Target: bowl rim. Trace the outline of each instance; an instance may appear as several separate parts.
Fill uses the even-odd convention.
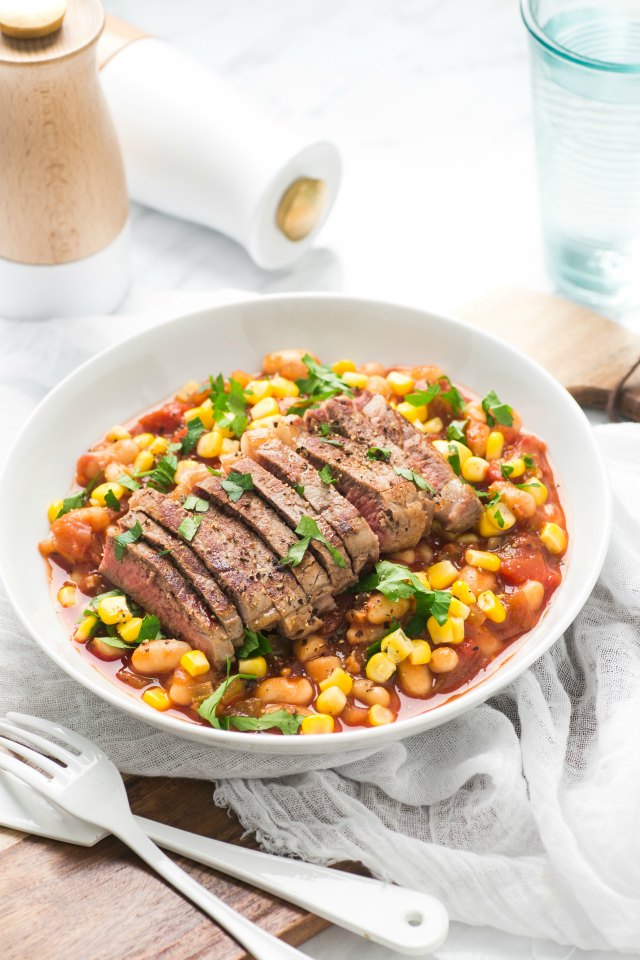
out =
[[[386,741],[403,739],[452,720],[496,694],[525,671],[552,646],[577,616],[590,594],[603,566],[610,539],[613,507],[610,481],[602,455],[593,435],[585,430],[590,442],[594,470],[604,495],[598,502],[600,534],[596,550],[591,552],[590,572],[556,616],[557,621],[543,647],[524,644],[514,654],[479,682],[434,708],[380,727],[347,729],[339,734],[341,745],[336,749],[336,733],[320,734],[309,737],[266,737],[258,733],[237,733],[198,725],[148,708],[140,699],[124,696],[115,682],[104,683],[76,669],[73,657],[48,645],[14,593],[9,572],[0,562],[0,577],[13,609],[29,634],[60,668],[84,687],[123,712],[131,714],[148,725],[212,747],[234,751],[279,755],[329,754],[380,746]],[[178,326],[187,319],[213,322],[215,315],[240,306],[261,310],[260,304],[294,301],[323,303],[347,307],[355,305],[374,310],[402,311],[416,319],[452,326],[462,332],[472,329],[477,336],[513,353],[555,392],[563,391],[565,401],[588,424],[585,414],[572,396],[536,361],[498,336],[459,318],[442,315],[414,305],[345,293],[303,291],[258,295],[238,293],[236,297],[162,320],[114,343],[90,357],[61,380],[37,405],[12,443],[0,476],[0,520],[7,500],[2,495],[13,458],[45,405],[69,388],[69,383],[89,369],[134,343],[145,340],[159,329]],[[550,601],[557,606],[566,577]],[[0,542],[0,561],[5,549]],[[96,671],[96,678],[109,679]],[[534,630],[544,622],[543,617]]]

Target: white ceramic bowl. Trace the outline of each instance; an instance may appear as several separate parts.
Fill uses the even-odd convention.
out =
[[[291,294],[227,304],[171,320],[111,348],[84,364],[51,392],[30,418],[13,448],[0,481],[0,566],[9,596],[22,621],[47,655],[79,682],[115,706],[167,732],[220,747],[275,754],[336,752],[406,737],[454,718],[502,689],[546,651],[576,616],[592,589],[602,565],[609,537],[611,505],[607,476],[586,417],[568,393],[539,366],[502,341],[461,322],[406,307],[335,295]],[[506,662],[465,693],[426,713],[376,729],[349,729],[341,734],[309,737],[281,737],[220,731],[189,723],[150,709],[123,686],[103,675],[66,635],[50,602],[44,566],[36,545],[47,534],[46,505],[69,489],[77,457],[112,426],[159,402],[185,381],[239,368],[258,369],[264,353],[286,346],[307,347],[327,362],[346,356],[358,361],[377,360],[387,363],[437,363],[455,379],[483,396],[491,388],[520,412],[526,428],[545,438],[558,477],[571,537],[564,579],[540,622]],[[593,521],[596,503],[599,523]]]

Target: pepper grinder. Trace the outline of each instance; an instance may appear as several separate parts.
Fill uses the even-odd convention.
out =
[[[98,0],[70,0],[65,13],[65,2],[43,4],[52,12],[53,22],[30,22],[22,6],[0,3],[0,140],[3,149],[0,167],[0,315],[34,319],[108,312],[114,309],[127,292],[129,280],[128,245],[128,200],[123,165],[115,130],[98,80],[96,45],[104,26],[104,13]]]

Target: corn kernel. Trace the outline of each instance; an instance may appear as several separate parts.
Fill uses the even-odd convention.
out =
[[[114,624],[124,622],[132,619],[132,615],[128,607],[126,597],[119,595],[117,596],[105,597],[99,601],[97,608],[97,612],[101,621],[106,624]]]
[[[127,429],[120,425],[115,425],[110,429],[106,435],[106,439],[111,442],[115,442],[121,440],[130,439],[131,435]]]
[[[552,522],[548,522],[543,525],[539,535],[541,540],[549,552],[555,555],[560,555],[564,553],[567,547],[567,535],[563,528],[557,524]]]
[[[377,683],[385,683],[396,672],[396,665],[390,657],[385,653],[379,652],[374,654],[367,662],[365,670],[367,678]]]
[[[319,694],[316,701],[316,709],[321,713],[336,716],[340,714],[346,705],[347,699],[345,694],[338,686],[332,686]]]
[[[91,494],[91,500],[95,502],[98,506],[106,507],[106,496],[110,490],[118,501],[125,495],[126,491],[122,485],[116,482],[111,483],[107,482],[95,487]]]
[[[249,430],[268,429],[273,429],[276,424],[284,419],[284,415],[278,414],[276,415],[262,418],[252,421],[249,425]]]
[[[228,438],[223,438],[221,446],[221,455],[236,454],[240,449],[240,442],[237,440],[232,440]]]
[[[278,404],[276,399],[272,397],[265,397],[254,405],[253,406],[251,412],[252,419],[255,420],[276,415],[280,412]]]
[[[287,378],[279,376],[274,376],[271,381],[271,386],[272,396],[280,399],[285,398],[294,398],[299,396],[299,388],[295,382]]]
[[[431,616],[427,622],[427,630],[433,642],[437,644],[445,643],[448,644],[453,642],[453,627],[451,621],[451,617],[447,619],[443,625],[439,624],[435,617]]]
[[[520,485],[522,489],[529,493],[533,498],[537,506],[541,506],[547,501],[548,495],[548,490],[545,484],[541,481],[535,478],[533,478]]]
[[[316,715],[307,716],[303,718],[300,728],[300,734],[305,735],[324,734],[333,733],[335,729],[335,723],[332,716],[325,714],[314,714]]]
[[[458,578],[459,572],[451,561],[445,560],[431,565],[427,570],[427,575],[432,589],[437,590],[443,590],[450,586]]]
[[[129,620],[118,624],[117,629],[118,633],[122,640],[128,643],[132,643],[136,641],[138,637],[142,623],[142,618],[138,617],[133,617]]]
[[[147,448],[155,440],[155,436],[149,432],[145,432],[138,435],[133,438],[136,444],[140,450]]]
[[[407,402],[400,402],[396,408],[397,412],[403,416],[412,423],[418,421],[422,422],[426,420],[428,411],[426,405],[419,406],[417,407]]]
[[[171,707],[172,703],[168,693],[161,687],[151,687],[144,691],[141,698],[150,706],[159,711],[165,711]]]
[[[148,449],[140,451],[136,457],[133,464],[134,470],[139,473],[145,472],[151,470],[154,465],[154,455]]]
[[[444,426],[442,421],[440,417],[435,417],[425,422],[422,428],[424,433],[433,434],[439,433],[443,430]]]
[[[414,574],[426,590],[431,590],[431,585],[427,573],[424,571],[419,571]]]
[[[199,439],[197,445],[197,452],[199,456],[206,459],[211,458],[218,457],[221,452],[223,440],[222,433],[216,429],[212,431],[204,434]]]
[[[57,596],[58,601],[61,606],[66,608],[75,605],[77,597],[77,589],[75,585],[71,584],[65,584],[59,590]]]
[[[254,406],[264,399],[272,396],[272,384],[270,380],[251,380],[247,385],[245,389],[245,397],[250,406]]]
[[[465,560],[468,565],[491,572],[496,572],[500,569],[501,563],[500,557],[493,553],[486,551],[481,551],[470,548],[465,551]]]
[[[82,619],[74,634],[74,639],[78,642],[83,643],[91,637],[98,623],[98,619],[95,615],[89,614]]]
[[[451,586],[452,595],[468,606],[472,605],[477,602],[475,595],[467,583],[463,580],[456,580]]]
[[[357,368],[355,363],[352,360],[346,359],[335,361],[332,367],[333,372],[339,375],[343,375],[348,372],[350,373],[355,372]]]
[[[363,389],[367,387],[368,377],[365,373],[360,373],[347,371],[342,376],[345,383],[349,386],[353,388]]]
[[[479,529],[482,536],[487,537],[496,536],[505,532],[515,525],[516,521],[515,516],[508,506],[502,501],[498,501],[496,504],[486,507],[482,518],[481,519]]]
[[[460,617],[450,616],[449,618],[452,628],[452,642],[456,644],[460,643],[464,640],[465,632],[464,619]]]
[[[193,677],[199,676],[206,673],[210,670],[210,664],[205,654],[199,650],[191,650],[181,656],[180,661],[181,667],[186,670],[189,675]],[[239,672],[249,672],[239,667]]]
[[[184,417],[187,422],[195,418],[199,418],[206,430],[211,430],[213,427],[215,422],[212,408],[204,404],[185,411]]]
[[[57,518],[60,511],[63,507],[63,503],[62,498],[51,502],[48,508],[47,513],[48,519],[51,524]]]
[[[413,647],[412,651],[409,655],[409,662],[414,665],[426,664],[430,662],[432,654],[430,646],[426,640],[415,640],[413,643]]]
[[[415,383],[412,377],[397,371],[391,371],[386,378],[388,383],[391,388],[392,392],[398,396],[404,396],[413,390]]]
[[[504,435],[498,431],[491,431],[488,436],[486,450],[486,459],[490,461],[495,460],[500,458],[502,454],[504,446]]]
[[[482,457],[471,456],[461,463],[461,473],[463,478],[469,482],[476,483],[484,481],[486,477],[489,466],[489,462]]]
[[[163,455],[167,452],[169,444],[166,438],[157,436],[152,441],[147,449],[154,455]]]
[[[265,658],[261,656],[258,656],[246,659],[240,659],[238,662],[238,672],[249,674],[254,677],[259,678],[266,676],[267,670],[267,663]],[[189,657],[189,654],[184,655]]]
[[[400,627],[394,631],[383,638],[381,644],[382,651],[396,664],[401,662],[409,656],[414,648],[411,640]]]
[[[350,694],[353,686],[353,679],[350,674],[339,667],[333,670],[330,675],[319,683],[320,690],[323,691],[335,686],[340,688],[346,696]]]
[[[477,600],[478,606],[488,619],[496,623],[502,623],[506,618],[506,608],[490,589],[479,594]]]
[[[525,463],[523,459],[518,457],[511,460],[507,460],[503,461],[502,466],[504,469],[503,474],[507,479],[512,480],[517,478],[523,475],[526,469]]]
[[[368,715],[369,723],[373,726],[379,726],[392,723],[395,719],[395,714],[388,708],[380,704],[373,704],[368,711]]]
[[[450,617],[456,617],[466,621],[470,613],[470,609],[469,606],[457,598],[452,596],[448,612]]]

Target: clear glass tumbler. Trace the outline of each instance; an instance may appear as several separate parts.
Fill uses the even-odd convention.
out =
[[[640,301],[640,0],[521,0],[522,15],[530,36],[535,124],[547,269],[561,292],[612,314]]]

